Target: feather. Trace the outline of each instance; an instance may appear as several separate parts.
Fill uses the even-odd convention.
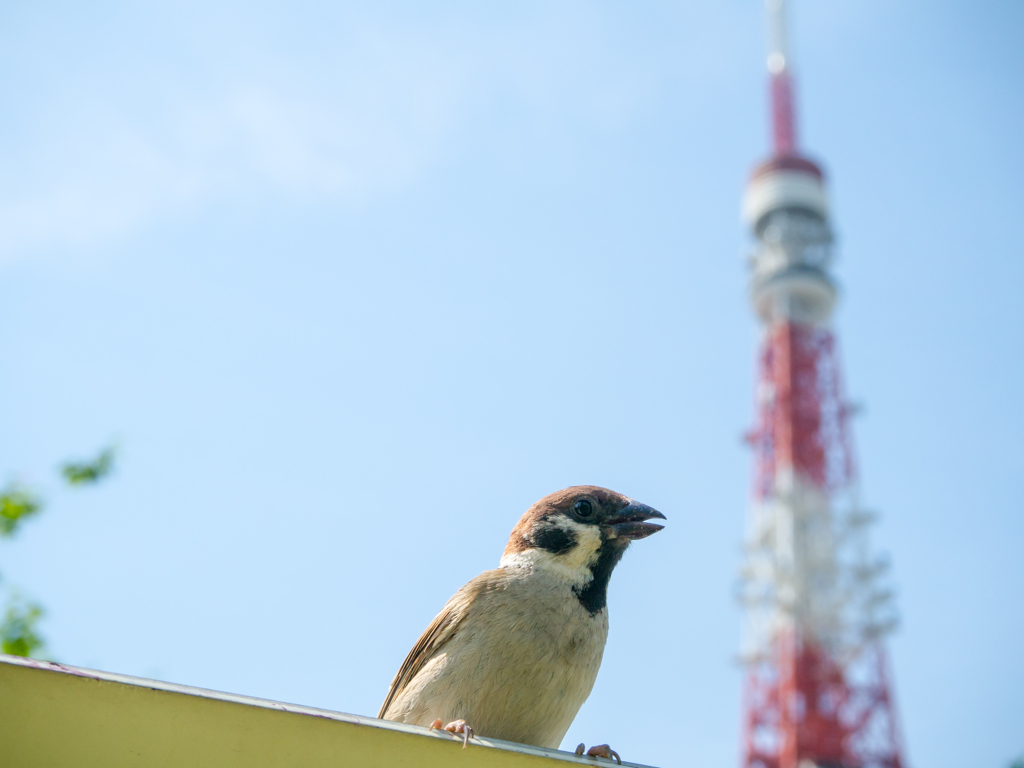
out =
[[[473,604],[480,594],[493,586],[492,582],[496,579],[504,580],[500,569],[480,574],[460,589],[446,604],[423,633],[409,653],[392,681],[386,698],[376,717],[385,719],[388,708],[429,660],[434,657],[455,634],[472,610]]]

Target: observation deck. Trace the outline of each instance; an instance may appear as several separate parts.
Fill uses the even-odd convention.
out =
[[[751,258],[751,300],[757,314],[765,324],[789,321],[819,326],[829,321],[838,291],[828,271],[831,262],[833,237],[828,223],[829,209],[823,174],[819,166],[807,159],[796,155],[775,156],[756,167],[747,186],[742,205],[742,217],[759,242]]]

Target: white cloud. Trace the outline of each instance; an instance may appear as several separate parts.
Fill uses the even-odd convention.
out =
[[[302,200],[328,196],[341,202],[366,202],[413,183],[439,158],[451,136],[476,121],[502,132],[491,117],[479,117],[499,99],[505,100],[504,111],[513,115],[503,127],[540,137],[571,136],[581,119],[614,131],[643,97],[650,76],[638,62],[612,49],[603,20],[580,7],[513,24],[420,27],[409,31],[369,24],[326,55],[306,55],[300,50],[250,56],[252,71],[242,76],[225,62],[199,79],[154,80],[153,91],[140,95],[117,80],[74,93],[66,89],[40,94],[40,102],[54,102],[49,109],[27,110],[19,140],[0,146],[0,258],[9,258],[55,247],[77,249],[125,237],[160,220],[185,216],[226,199],[277,195]]]
[[[410,183],[431,159],[453,113],[455,89],[449,76],[420,60],[377,62],[364,60],[364,71],[347,79],[347,86],[327,96],[263,84],[238,84],[167,100],[156,113],[142,114],[131,103],[81,99],[60,106],[64,130],[39,131],[31,147],[6,147],[0,192],[0,254],[8,256],[48,245],[80,247],[129,233],[161,217],[179,215],[227,196],[273,194],[306,196],[330,194],[345,200],[364,199]],[[387,73],[371,67],[397,67],[405,70],[380,90],[362,85],[389,80]]]

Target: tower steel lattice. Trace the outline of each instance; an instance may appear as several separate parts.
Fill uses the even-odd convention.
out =
[[[767,0],[770,35],[768,63],[774,155],[754,169],[744,197],[743,214],[757,241],[751,260],[750,297],[763,329],[755,397],[755,424],[748,437],[754,456],[753,485],[740,593],[746,620],[742,658],[746,668],[742,754],[742,768],[901,768],[904,764],[884,638],[897,624],[891,593],[884,585],[888,561],[869,552],[867,531],[875,516],[859,505],[850,427],[851,410],[844,393],[835,337],[829,326],[837,290],[830,272],[833,241],[823,174],[819,166],[799,153],[797,138],[793,84],[787,48],[783,0]]]

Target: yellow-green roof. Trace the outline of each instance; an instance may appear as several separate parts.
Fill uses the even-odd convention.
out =
[[[460,737],[416,726],[85,669],[0,654],[0,765],[14,767],[95,768],[175,768],[203,766],[261,768],[332,766],[450,766],[506,768],[535,768],[556,762],[608,766],[612,763],[563,752],[483,738],[475,739],[463,751]]]

